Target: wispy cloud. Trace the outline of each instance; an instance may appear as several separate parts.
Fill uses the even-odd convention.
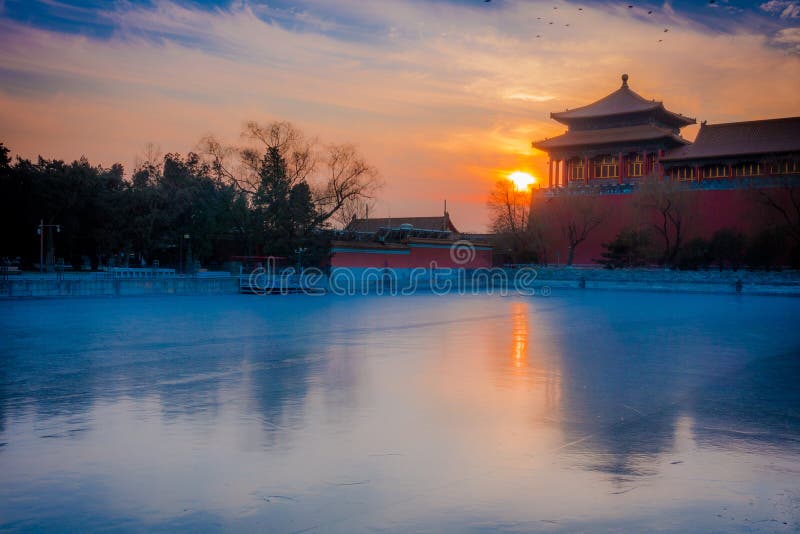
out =
[[[778,15],[781,19],[791,19],[800,18],[800,5],[797,1],[777,0],[771,0],[760,5],[761,9],[769,13]]]
[[[383,2],[305,0],[285,9],[241,2],[224,9],[201,9],[193,5],[159,0],[145,7],[122,3],[94,14],[113,28],[110,37],[98,38],[50,31],[0,18],[0,118],[5,142],[24,155],[87,156],[105,161],[131,161],[137,149],[152,140],[168,150],[188,151],[201,136],[212,132],[233,140],[244,120],[288,119],[328,141],[354,141],[381,170],[387,184],[379,209],[395,214],[437,212],[446,196],[461,227],[480,229],[485,220],[484,198],[496,176],[517,167],[542,174],[546,157],[530,149],[530,141],[563,132],[563,126],[549,120],[549,112],[586,104],[617,88],[622,71],[631,75],[631,87],[648,97],[664,100],[671,109],[715,122],[795,114],[800,104],[795,89],[800,83],[800,60],[785,52],[797,39],[792,27],[767,36],[731,20],[718,33],[671,8],[654,8],[652,14],[624,6],[569,3],[517,2],[459,5],[441,2],[387,0]]]

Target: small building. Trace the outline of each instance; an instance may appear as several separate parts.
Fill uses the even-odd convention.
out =
[[[492,267],[492,246],[486,242],[462,239],[446,211],[442,216],[365,219],[354,219],[341,234],[341,239],[334,239],[331,244],[331,268],[366,269],[399,269],[401,273],[413,269],[437,269],[452,268],[467,269],[488,268]]]
[[[354,218],[347,226],[345,230],[352,232],[367,232],[374,233],[383,228],[397,228],[408,226],[420,230],[445,231],[454,234],[459,233],[451,220],[448,211],[441,216],[425,217],[377,218],[366,218],[360,219]]]

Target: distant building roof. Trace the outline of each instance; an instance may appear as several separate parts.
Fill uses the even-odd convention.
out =
[[[630,89],[627,82],[628,78],[627,74],[622,74],[622,87],[605,97],[591,104],[571,110],[561,112],[551,113],[551,118],[567,125],[572,120],[591,119],[651,111],[660,114],[671,123],[676,123],[677,127],[696,123],[695,119],[687,117],[668,111],[660,101],[648,100]]]
[[[382,228],[398,228],[402,225],[411,225],[414,229],[429,230],[448,231],[458,233],[458,231],[453,224],[449,217],[449,213],[442,216],[426,217],[414,217],[353,219],[346,228],[347,231],[356,232],[376,232]]]
[[[646,124],[633,126],[587,130],[570,130],[564,134],[556,137],[533,143],[534,148],[545,150],[585,145],[601,145],[622,142],[652,140],[664,138],[670,138],[679,143],[684,144],[689,143],[669,128],[663,128],[653,125]]]
[[[800,117],[783,118],[719,124],[713,125],[702,124],[694,143],[668,151],[661,160],[665,162],[704,158],[764,154],[790,152],[800,152]]]

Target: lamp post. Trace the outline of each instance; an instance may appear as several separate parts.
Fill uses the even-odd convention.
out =
[[[302,254],[308,250],[304,247],[300,247],[296,249],[295,248],[295,252],[298,256],[298,272],[299,274],[302,270]]]
[[[57,233],[60,233],[60,225],[52,224],[44,224],[43,219],[40,219],[40,224],[38,225],[37,232],[40,237],[40,274],[43,274],[44,260],[44,234],[46,228],[56,228]]]
[[[184,275],[183,258],[182,246],[184,240],[190,240],[190,234],[184,234],[179,237],[179,273]]]

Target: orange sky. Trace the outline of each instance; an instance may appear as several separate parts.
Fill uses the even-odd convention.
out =
[[[322,142],[353,142],[380,171],[385,184],[374,212],[377,217],[438,214],[446,197],[454,222],[462,230],[483,231],[489,219],[485,202],[494,180],[518,168],[546,178],[546,155],[530,148],[531,141],[563,132],[564,127],[549,119],[549,112],[586,104],[618,88],[623,71],[630,75],[630,88],[649,98],[662,99],[670,110],[713,122],[800,115],[800,27],[763,30],[742,22],[720,34],[661,3],[650,18],[621,5],[555,2],[504,2],[490,9],[481,2],[458,4],[400,0],[379,2],[307,0],[297,10],[273,10],[244,3],[208,10],[160,0],[148,8],[125,4],[100,14],[114,30],[103,36],[38,27],[0,16],[0,140],[18,154],[73,159],[85,154],[92,162],[131,164],[149,141],[167,151],[191,151],[203,135],[214,134],[234,142],[245,120],[290,120]],[[327,15],[333,11],[350,15],[344,19]],[[692,139],[696,126],[683,131]]]

